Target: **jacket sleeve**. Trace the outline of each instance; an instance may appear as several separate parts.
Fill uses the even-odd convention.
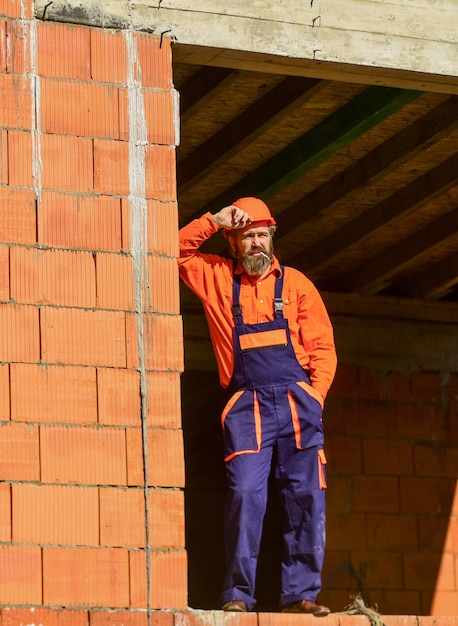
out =
[[[333,328],[320,294],[310,281],[304,277],[306,282],[302,281],[305,288],[299,290],[298,297],[298,321],[303,345],[309,356],[309,367],[311,384],[325,399],[335,375],[337,363],[337,357],[335,348]]]

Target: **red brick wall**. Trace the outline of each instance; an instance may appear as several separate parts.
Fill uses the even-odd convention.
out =
[[[146,609],[187,607],[187,561],[184,543],[184,464],[179,391],[183,354],[176,257],[178,224],[175,185],[175,145],[177,141],[177,99],[173,88],[170,40],[149,35],[34,21],[30,4],[6,0],[0,3],[0,606],[69,607],[76,610],[55,613],[37,608],[32,622],[73,626],[88,623],[88,610],[94,607],[125,609],[115,618],[126,624],[145,624]],[[29,610],[2,608],[1,626],[30,622]],[[106,626],[112,621],[99,611],[90,624]]]

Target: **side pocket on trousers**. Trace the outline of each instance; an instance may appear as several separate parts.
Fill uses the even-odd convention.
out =
[[[226,405],[222,413],[221,420],[223,431],[223,436],[225,451],[225,460],[226,462],[235,456],[242,454],[259,452],[261,441],[261,422],[259,405],[256,392],[251,390],[240,390],[233,395]]]

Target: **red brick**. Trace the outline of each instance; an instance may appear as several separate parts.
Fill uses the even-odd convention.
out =
[[[399,589],[403,587],[403,577],[402,558],[400,554],[392,553],[359,552],[353,551],[351,557],[351,563],[354,570],[360,578],[365,589],[375,589],[379,588],[386,589]],[[411,583],[406,587],[411,588]]]
[[[167,428],[179,428],[181,425],[181,389],[180,372],[147,372],[147,384],[146,411],[149,426]]]
[[[417,514],[421,513],[428,514],[445,514],[451,510],[453,499],[453,491],[455,484],[455,480],[445,478],[441,480],[436,478],[432,479],[423,477],[401,477],[400,482],[400,499],[402,512],[413,514]]]
[[[91,253],[82,251],[50,250],[45,250],[15,246],[11,248],[10,256],[11,292],[11,298],[17,302],[31,304],[49,304],[61,306],[90,307],[96,307],[96,286],[94,260]]]
[[[2,482],[0,485],[0,542],[11,542],[11,488],[9,483]]]
[[[41,556],[41,549],[37,546],[18,546],[0,545],[0,596],[2,605],[15,604],[42,604],[42,597]]]
[[[146,198],[155,199],[170,201],[176,201],[176,156],[174,147],[159,145],[151,145],[147,147],[146,160]]]
[[[450,554],[435,554],[434,553],[405,553],[403,556],[404,565],[405,587],[412,589],[434,589],[437,591],[456,591],[454,567],[454,555]]]
[[[53,134],[43,134],[40,139],[41,143],[42,177],[42,183],[43,189],[81,192],[89,192],[93,190],[93,149],[91,140],[80,136],[75,137]],[[78,101],[78,94],[72,96],[68,95],[68,102]],[[66,223],[66,228],[71,229],[70,225]]]
[[[176,201],[164,202],[156,200],[148,200],[148,251],[154,254],[164,254],[177,257],[179,253],[178,248],[178,205]]]
[[[331,480],[328,483],[326,502],[326,505],[328,513],[348,513],[348,508],[350,500],[352,481],[352,477],[345,477],[333,476]]]
[[[386,387],[385,376],[363,368],[360,372],[359,381],[359,397],[363,399],[382,400],[386,398]]]
[[[41,244],[58,247],[77,248],[96,250],[117,251],[121,249],[121,213],[119,200],[102,196],[82,196],[54,193],[44,193],[40,207],[39,240]]]
[[[313,622],[311,620],[315,616],[309,615],[302,615],[298,618],[298,614],[283,614],[276,612],[265,612],[257,614],[258,622],[259,626],[296,626],[301,623],[304,626],[313,626]],[[229,623],[233,626],[256,626],[256,622],[254,620],[250,621],[245,619],[250,615],[246,614],[239,618],[235,623],[231,620]],[[341,621],[340,616],[332,614],[326,617],[326,626],[341,626]],[[188,622],[191,624],[204,624],[203,620],[200,619],[195,621],[191,620]],[[319,601],[321,604],[322,600],[320,597]],[[358,626],[356,623],[351,626]]]
[[[458,552],[458,517],[450,516],[445,511],[443,515],[434,514],[418,516],[418,547],[421,551],[438,553],[447,552]]]
[[[44,603],[49,605],[72,606],[125,607],[129,606],[129,585],[128,554],[126,550],[115,548],[61,548],[43,548],[43,589]]]
[[[392,410],[388,403],[363,401],[354,401],[346,400],[343,406],[343,419],[345,426],[345,431],[348,435],[361,437],[370,436],[377,437],[388,436],[391,432],[391,422],[395,419]]]
[[[350,565],[350,551],[338,551],[329,549],[326,550],[323,568],[323,574],[324,580],[332,580],[334,589],[351,589],[352,583]],[[346,604],[348,604],[348,591],[345,598]]]
[[[391,401],[396,402],[408,402],[411,400],[410,387],[410,378],[401,375],[396,373],[390,373],[387,377],[388,397]]]
[[[93,81],[108,83],[114,83],[121,84],[127,82],[127,50],[124,32],[97,28],[90,28],[91,42],[91,73]]]
[[[67,483],[109,485],[126,485],[126,450],[124,430],[120,429],[95,428],[87,427],[68,427],[60,426],[42,427],[40,433],[41,470],[41,481],[51,483]]]
[[[33,191],[9,188],[0,188],[0,202],[2,209],[0,213],[0,241],[3,243],[35,244],[37,240],[37,228],[36,205],[35,196]]]
[[[39,457],[39,444],[38,427],[26,424],[4,423],[0,425],[0,480],[28,480],[32,481],[39,480],[40,476]]]
[[[10,377],[9,368],[8,364],[0,364],[0,421],[9,420],[10,418]]]
[[[22,3],[20,0],[0,0],[0,14],[9,17],[21,17],[21,13]]]
[[[350,506],[352,511],[357,512],[390,513],[398,513],[400,505],[399,488],[398,480],[396,477],[374,476],[356,476],[352,478],[352,487],[350,499]]]
[[[120,310],[132,310],[134,307],[134,292],[132,262],[132,257],[124,255],[105,253],[97,253],[96,258],[97,294],[97,307]]]
[[[6,59],[7,71],[16,74],[23,74],[31,71],[30,38],[30,27],[23,20],[8,20],[6,27],[7,44],[6,47]]]
[[[150,559],[151,571],[150,604],[152,609],[174,609],[185,608],[187,605],[187,556],[185,550],[178,550],[167,552],[152,551]]]
[[[33,160],[39,158],[34,154],[35,144],[32,144],[32,135],[28,132],[8,131],[8,159],[9,181],[10,186],[18,186],[31,187],[34,185],[33,171]]]
[[[31,116],[32,104],[30,86],[30,82],[28,78],[11,74],[0,74],[0,92],[2,96],[0,110],[0,127],[15,129],[31,129]]]
[[[367,539],[367,548],[374,551],[399,552],[418,550],[418,539],[417,522],[414,516],[406,515],[388,515],[366,514],[367,531],[366,535]]]
[[[184,492],[176,490],[154,489],[149,491],[148,495],[149,509],[149,541],[151,546],[155,548],[185,548],[185,529]]]
[[[147,581],[148,573],[147,575],[146,554],[144,550],[130,550],[129,555],[130,591],[130,606],[134,608],[146,608],[148,604]]]
[[[150,429],[148,432],[148,481],[149,485],[157,487],[184,487],[184,461],[183,436],[181,430]]]
[[[410,626],[410,619],[414,620],[413,626],[418,626],[418,620],[417,615],[421,614],[421,594],[419,591],[393,590],[385,590],[378,594],[378,604],[383,614],[383,619],[387,624],[387,626],[402,626],[402,621],[397,623],[397,620],[406,619],[406,626]]]
[[[94,188],[97,193],[113,196],[116,195],[128,196],[130,191],[129,164],[129,145],[126,141],[104,140],[94,140]]]
[[[152,312],[165,313],[173,313],[178,314],[180,310],[179,285],[178,266],[175,258],[163,256],[149,256],[147,260],[147,267],[144,298],[146,309]]]
[[[12,484],[12,516],[13,540],[18,543],[50,544],[99,545],[99,515],[98,490],[94,488],[75,486],[69,486],[21,484]],[[33,524],[30,523],[30,514],[33,510]]]
[[[359,372],[358,367],[353,365],[339,364],[330,392],[334,398],[350,398],[355,399],[359,397]]]
[[[8,168],[8,134],[6,130],[1,130],[0,133],[0,183],[4,184],[8,184],[9,177]],[[0,21],[0,28],[2,23]],[[1,36],[1,29],[0,34]]]
[[[326,444],[326,453],[328,464],[327,469],[342,474],[362,474],[362,442],[359,438],[341,437],[327,437]]]
[[[458,613],[458,594],[456,590],[448,591],[435,590],[430,612],[435,616],[445,616],[435,618],[429,617],[419,617],[419,626],[456,626],[456,622]]]
[[[101,611],[91,613],[90,622],[90,626],[148,626],[148,616],[146,612],[118,611]]]
[[[80,137],[119,138],[119,133],[118,99],[117,88],[109,85],[76,81],[69,81],[44,78],[41,82],[41,111],[42,129],[43,133],[70,135]]]
[[[435,419],[435,413],[433,405],[420,405],[412,403],[410,404],[395,404],[396,424],[396,434],[402,437],[412,437],[416,439],[431,439],[434,434],[438,435],[437,427],[434,423]]]
[[[349,550],[358,548],[363,550],[367,549],[367,531],[366,518],[364,514],[350,513],[343,514],[327,514],[327,546],[329,550]]]
[[[126,433],[127,461],[127,484],[130,486],[140,486],[144,485],[145,479],[144,472],[143,449],[143,445],[142,432],[141,428],[127,428]]]
[[[75,309],[57,309],[45,307],[41,312],[42,357],[44,362],[53,363],[121,367],[126,366],[125,323],[124,314],[120,312],[83,310]]]
[[[55,609],[35,607],[33,608],[2,608],[2,626],[30,626],[34,624],[42,626],[88,626],[88,616],[87,611],[79,610]]]
[[[49,76],[53,78],[70,78],[84,80],[89,80],[91,67],[90,60],[90,29],[84,27],[45,21],[37,21],[37,31],[38,61],[37,68],[39,76]]]
[[[96,374],[94,368],[64,366],[50,366],[44,367],[37,364],[11,364],[11,405],[12,419],[20,421],[82,423],[93,423],[97,422]]]
[[[14,361],[18,362],[29,361],[37,361],[40,357],[38,314],[38,310],[32,307],[9,304],[0,304],[0,361]]]
[[[182,320],[181,316],[165,315],[143,315],[144,325],[144,340],[146,360],[146,367],[149,369],[163,371],[183,371],[184,363],[183,335]],[[135,340],[135,335],[131,336],[135,330],[127,325],[126,335],[130,336],[130,341]],[[126,315],[126,323],[132,322],[131,316]]]
[[[172,55],[171,40],[166,36],[160,36],[141,33],[137,32],[135,36],[137,52],[141,73],[142,84],[145,86],[167,89],[173,88],[172,62]]]
[[[140,426],[141,422],[140,387],[140,376],[139,372],[132,370],[105,368],[98,368],[97,373],[98,402],[99,422],[103,424],[120,425]]]
[[[411,378],[411,387],[413,399],[418,402],[433,403],[441,403],[443,400],[444,389],[443,388],[440,374],[434,373],[427,373],[423,372],[421,373],[413,374]]]
[[[127,546],[134,547],[144,547],[146,542],[145,529],[145,497],[142,489],[100,488],[100,544],[106,546],[123,547]]]
[[[366,474],[383,475],[409,475],[413,474],[414,468],[413,458],[414,450],[410,441],[403,441],[388,439],[368,439],[363,442],[363,449],[364,469]]]
[[[176,93],[172,90],[164,90],[143,88],[141,91],[142,101],[145,112],[145,118],[148,122],[147,133],[147,141],[151,144],[158,146],[174,146],[178,144],[177,130],[178,110]],[[125,140],[129,139],[129,132],[130,130],[128,112],[129,106],[129,89],[120,89],[120,137]]]
[[[384,614],[382,619],[386,626],[418,626],[418,619],[416,615],[386,615]],[[406,606],[404,598],[404,607]],[[400,606],[402,607],[402,603]]]
[[[458,465],[458,449],[453,447],[447,446],[447,444],[441,445],[428,446],[417,444],[414,449],[416,474],[420,476],[456,477]]]

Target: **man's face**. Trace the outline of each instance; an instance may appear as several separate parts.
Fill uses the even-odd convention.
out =
[[[233,252],[238,260],[244,268],[247,274],[255,276],[261,276],[270,268],[273,254],[273,244],[268,225],[256,226],[250,225],[236,233]]]

